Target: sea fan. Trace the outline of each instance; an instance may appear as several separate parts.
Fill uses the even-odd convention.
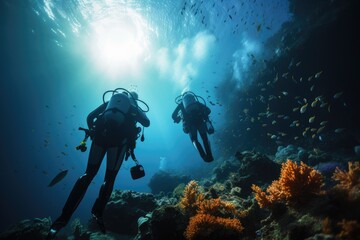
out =
[[[209,240],[214,239],[238,239],[239,234],[242,232],[243,228],[239,220],[238,219],[234,219],[218,217],[208,214],[197,214],[191,218],[184,234],[185,238],[188,240],[200,240],[204,239]]]
[[[299,165],[294,162],[288,159],[287,162],[282,164],[280,176],[278,180],[273,181],[271,185],[267,188],[266,193],[261,190],[261,188],[255,185],[252,185],[252,189],[255,193],[255,197],[258,202],[260,207],[265,207],[271,205],[275,202],[279,201],[283,201],[287,203],[293,203],[306,200],[311,196],[319,193],[323,185],[323,177],[321,173],[310,167],[302,162]]]
[[[185,188],[183,197],[180,201],[179,206],[186,214],[190,215],[190,221],[184,233],[184,235],[187,240],[202,239],[220,239],[217,237],[225,236],[229,239],[238,239],[238,235],[243,229],[243,228],[240,222],[237,218],[246,215],[244,213],[237,211],[235,205],[229,202],[222,201],[220,198],[212,199],[205,199],[204,194],[200,190],[196,181],[191,181]]]
[[[358,162],[348,162],[348,166],[349,170],[347,172],[337,168],[336,169],[332,177],[335,181],[339,182],[335,187],[335,189],[345,192],[348,194],[349,200],[359,200],[360,198],[360,163]]]

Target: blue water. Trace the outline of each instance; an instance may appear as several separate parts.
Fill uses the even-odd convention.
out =
[[[266,49],[264,45],[267,39],[277,32],[283,23],[292,19],[287,0],[270,1],[264,0],[251,1],[219,0],[207,1],[169,1],[165,0],[151,1],[108,1],[16,0],[1,0],[0,5],[0,82],[1,118],[0,185],[1,193],[0,208],[2,229],[25,218],[42,217],[57,217],[75,181],[85,170],[88,152],[82,153],[73,148],[83,139],[83,133],[77,130],[78,127],[86,127],[86,115],[102,103],[103,91],[120,87],[138,91],[139,98],[150,106],[148,114],[151,124],[145,131],[145,141],[137,143],[136,154],[146,171],[146,177],[135,181],[130,178],[129,169],[135,164],[130,161],[124,163],[117,177],[115,188],[149,192],[148,183],[152,175],[160,169],[179,174],[186,174],[199,179],[210,174],[214,165],[204,163],[190,143],[189,137],[183,133],[181,125],[174,124],[170,116],[176,106],[174,100],[183,90],[190,89],[210,102],[222,101],[220,95],[231,95],[231,89],[219,95],[216,90],[219,84],[226,85],[226,81],[236,81],[236,88],[240,88],[247,84],[252,54],[260,58],[269,58],[275,54],[275,49]],[[105,163],[103,165],[74,216],[86,221],[103,179]],[[211,118],[216,129],[221,129],[227,105],[223,103],[211,107]],[[51,188],[46,186],[58,172],[66,169],[70,170],[63,181]],[[221,150],[216,143],[217,132],[210,138],[216,159],[221,159]]]

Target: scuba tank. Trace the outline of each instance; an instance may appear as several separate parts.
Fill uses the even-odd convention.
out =
[[[195,95],[191,93],[188,92],[184,94],[182,98],[182,103],[186,112],[191,113],[191,112],[199,110],[199,106],[195,103],[198,103],[198,100],[197,100]]]
[[[125,116],[128,112],[130,108],[130,102],[129,98],[126,94],[122,93],[113,94],[109,101],[105,111],[104,111],[103,115],[105,122],[113,124],[117,126],[121,125],[125,120]]]

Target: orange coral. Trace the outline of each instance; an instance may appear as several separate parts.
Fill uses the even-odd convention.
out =
[[[335,236],[339,237],[337,238],[352,240],[359,239],[360,233],[360,224],[355,220],[347,220],[343,219],[342,221],[337,224],[337,225],[341,226],[341,232]]]
[[[243,230],[243,228],[240,222],[236,217],[241,217],[245,214],[237,211],[234,204],[223,201],[219,198],[213,199],[205,199],[204,194],[200,192],[199,187],[196,181],[190,181],[184,191],[184,195],[179,204],[180,208],[182,209],[191,216],[190,221],[184,234],[185,238],[189,240],[200,239],[218,239],[215,235],[220,237],[219,233],[227,235],[236,236]]]
[[[261,188],[255,185],[252,185],[252,189],[255,193],[255,197],[258,202],[260,207],[268,206],[275,202],[279,201],[292,202],[302,200],[311,195],[319,193],[323,184],[323,177],[320,172],[317,171],[302,162],[299,165],[294,162],[288,159],[287,162],[282,164],[280,176],[278,180],[272,182],[272,184],[267,188],[266,193],[261,190]]]
[[[207,239],[205,240],[214,239],[230,239],[232,237],[237,239],[238,234],[243,230],[243,228],[239,220],[235,219],[225,218],[213,216],[209,214],[197,214],[191,218],[189,223],[184,234],[185,238],[188,240],[195,240]]]
[[[195,214],[198,208],[200,202],[204,200],[204,195],[199,191],[199,187],[196,181],[190,181],[187,185],[184,190],[184,195],[181,199],[179,204],[181,209],[182,209],[187,213],[191,215]]]
[[[336,186],[337,189],[342,190],[347,192],[351,200],[355,200],[360,198],[360,163],[358,162],[348,162],[348,168],[349,168],[348,172],[344,171],[343,171],[337,167],[332,177],[334,180],[339,182]]]

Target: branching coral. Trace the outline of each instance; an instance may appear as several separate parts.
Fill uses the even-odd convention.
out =
[[[282,164],[280,176],[278,180],[272,182],[272,184],[267,188],[266,193],[261,190],[261,188],[255,185],[252,185],[252,189],[255,193],[255,197],[258,202],[260,207],[265,207],[270,205],[275,202],[280,201],[284,201],[288,203],[292,202],[301,201],[307,198],[311,195],[318,194],[323,186],[323,176],[317,171],[302,162],[299,165],[294,162],[288,159],[287,162]]]
[[[184,195],[179,204],[180,207],[183,211],[191,216],[189,223],[184,234],[185,238],[189,240],[200,239],[218,239],[217,236],[237,236],[244,229],[237,217],[241,217],[243,216],[241,212],[237,211],[235,205],[229,202],[222,201],[220,198],[212,199],[205,199],[204,194],[199,189],[199,187],[196,181],[191,181],[186,187],[184,191]]]
[[[205,214],[199,213],[192,217],[186,230],[184,234],[185,238],[189,240],[214,239],[221,239],[219,238],[228,239],[232,239],[230,238],[238,239],[238,235],[243,229],[242,225],[238,219],[234,219],[218,217],[209,214]]]
[[[339,237],[337,238],[352,240],[359,239],[360,233],[360,224],[355,220],[347,220],[343,219],[342,221],[337,224],[341,227],[341,232],[335,236]]]
[[[187,214],[193,215],[197,212],[200,201],[201,203],[204,199],[204,194],[199,191],[199,187],[196,181],[190,181],[184,190],[184,195],[181,199],[179,204],[180,208],[184,210]]]
[[[360,199],[360,163],[358,162],[348,162],[348,166],[349,170],[347,172],[337,168],[336,169],[332,177],[334,180],[339,182],[335,187],[336,189],[341,190],[347,192],[350,200],[356,200]]]

